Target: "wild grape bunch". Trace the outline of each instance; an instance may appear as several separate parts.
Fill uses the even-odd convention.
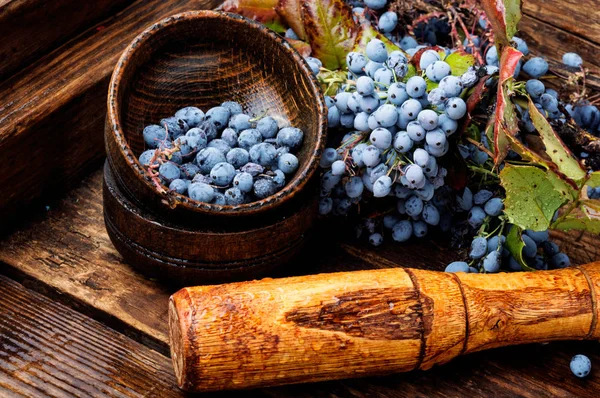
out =
[[[294,153],[301,148],[304,133],[298,128],[287,126],[280,128],[276,119],[270,116],[256,117],[243,113],[241,105],[236,102],[228,101],[219,106],[211,108],[205,113],[197,107],[186,107],[176,112],[174,116],[162,119],[158,125],[149,125],[143,129],[143,138],[148,149],[140,155],[139,161],[148,172],[159,190],[176,192],[197,201],[214,204],[235,206],[269,197],[283,188],[298,168],[298,159]]]

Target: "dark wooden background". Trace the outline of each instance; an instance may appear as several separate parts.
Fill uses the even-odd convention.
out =
[[[101,167],[104,151],[102,134],[108,81],[118,55],[132,38],[151,22],[179,11],[215,7],[220,1],[188,0],[101,0],[83,3],[75,0],[0,0],[0,178],[5,185],[0,200],[0,272],[0,345],[0,396],[182,396],[175,383],[168,354],[167,329],[167,300],[173,289],[141,276],[123,262],[106,235],[102,218]],[[600,367],[600,351],[597,342],[568,342],[510,347],[471,355],[425,372],[266,389],[234,394],[238,396],[326,397],[481,396],[600,396],[600,370],[594,370],[588,379],[576,379],[569,371],[569,360],[574,354],[583,353],[591,357],[593,366]],[[600,11],[596,0],[525,0],[521,36],[527,39],[533,52],[541,52],[556,65],[565,51],[580,52],[592,74],[591,85],[600,75]],[[336,238],[327,224],[322,222],[309,248],[294,264],[275,272],[273,276],[404,266],[441,270],[454,253],[430,240],[407,245],[387,244],[375,250],[363,242]],[[577,264],[600,259],[600,250],[591,234],[554,234]]]

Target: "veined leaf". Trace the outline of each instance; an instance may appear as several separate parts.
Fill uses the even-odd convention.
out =
[[[313,50],[313,56],[319,58],[322,62],[325,68],[332,70],[342,69],[345,66],[347,53],[351,51],[354,46],[358,33],[358,26],[353,19],[351,8],[342,0],[307,0],[302,2],[302,18],[307,38]]]
[[[507,164],[500,174],[501,184],[506,191],[505,212],[510,222],[524,229],[531,229],[535,231],[547,230],[556,211],[564,204],[572,200],[572,192],[563,185],[559,184],[560,179],[556,176],[551,175],[551,170],[545,170],[532,166],[516,166]]]
[[[307,38],[302,19],[302,15],[301,0],[278,0],[275,9],[276,11],[287,25],[292,29],[301,40],[305,41]]]
[[[573,156],[571,152],[564,144],[554,131],[548,121],[539,111],[531,100],[529,100],[528,110],[533,124],[536,128],[546,148],[546,152],[550,158],[557,166],[562,173],[576,182],[580,187],[586,176],[586,172],[582,167],[578,160]]]
[[[480,0],[482,6],[492,26],[498,53],[502,53],[503,49],[509,46],[510,42],[517,31],[517,27],[521,17],[521,0]]]
[[[501,56],[500,63],[500,74],[498,86],[497,102],[494,121],[494,147],[495,161],[496,165],[500,164],[507,154],[510,147],[510,139],[506,136],[514,136],[518,131],[518,121],[514,106],[509,97],[508,90],[508,83],[513,80],[513,76],[519,61],[523,54],[520,52],[510,47],[506,47]]]
[[[463,51],[455,51],[447,56],[444,60],[451,68],[451,74],[455,76],[460,76],[464,74],[471,66],[475,65],[476,61],[475,56],[471,54],[467,53]]]
[[[579,208],[575,209],[565,216],[558,219],[552,226],[552,228],[564,230],[577,229],[582,230],[586,230],[592,233],[600,234],[600,203],[596,200],[582,200]]]
[[[278,0],[226,0],[223,4],[223,9],[224,11],[238,14],[261,23],[278,32],[284,32],[285,30],[281,19],[275,10]]]
[[[513,225],[508,234],[506,240],[506,245],[508,250],[519,263],[524,270],[529,271],[535,271],[535,269],[529,266],[524,260],[522,254],[522,249],[526,246],[522,239],[522,229],[515,225]]]

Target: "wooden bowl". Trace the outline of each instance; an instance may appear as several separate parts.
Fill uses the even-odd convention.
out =
[[[105,137],[107,156],[104,187],[105,221],[112,241],[128,262],[152,276],[169,278],[177,283],[208,283],[253,277],[284,262],[297,252],[316,216],[317,188],[314,177],[325,142],[327,110],[317,82],[303,58],[282,38],[262,25],[233,14],[209,11],[181,13],[162,20],[141,33],[126,49],[115,68],[109,88]],[[264,114],[283,119],[304,131],[304,143],[298,154],[299,170],[282,190],[263,200],[234,207],[202,203],[172,192],[160,194],[137,159],[145,149],[142,133],[143,128],[173,114],[184,106],[196,106],[205,110],[229,100],[240,102],[245,112],[255,115]]]

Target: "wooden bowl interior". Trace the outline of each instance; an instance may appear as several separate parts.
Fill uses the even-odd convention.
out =
[[[131,59],[127,59],[120,82],[118,105],[123,133],[136,158],[145,148],[142,131],[146,125],[159,123],[160,119],[172,115],[179,109],[186,106],[196,106],[205,111],[226,101],[236,101],[242,104],[245,112],[255,116],[265,114],[304,130],[304,143],[298,155],[300,165],[296,177],[300,176],[308,167],[314,153],[322,146],[320,104],[308,75],[300,69],[305,67],[294,56],[292,52],[277,44],[276,40],[282,40],[254,23],[227,14],[207,13],[209,17],[187,18],[162,26],[141,43]]]

